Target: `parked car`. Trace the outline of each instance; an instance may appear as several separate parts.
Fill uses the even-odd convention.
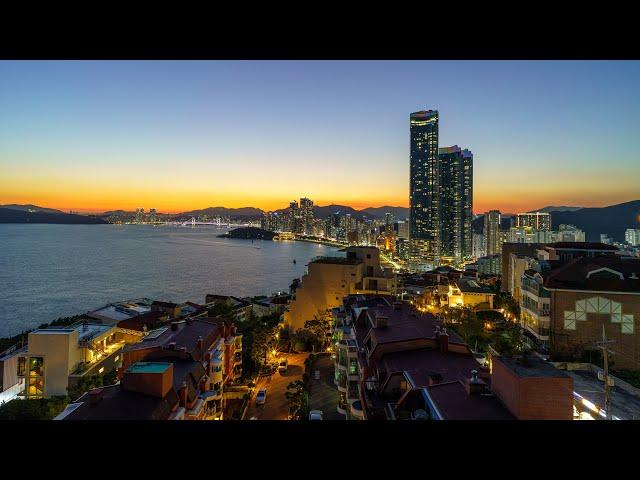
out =
[[[265,404],[266,400],[266,389],[260,389],[257,394],[256,397],[256,403],[257,405],[261,405]]]
[[[323,420],[323,412],[319,410],[311,410],[309,414],[309,420]]]
[[[278,370],[280,373],[284,373],[287,371],[288,367],[288,360],[286,359],[281,359],[278,366]]]

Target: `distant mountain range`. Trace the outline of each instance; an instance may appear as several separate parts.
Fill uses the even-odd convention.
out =
[[[0,207],[0,223],[27,223],[36,224],[40,223],[51,224],[103,224],[107,222],[100,218],[95,216],[78,215],[74,214],[58,213],[51,213],[43,211],[31,211],[12,208],[4,208]]]
[[[529,213],[537,212],[548,213],[564,211],[575,211],[581,209],[585,207],[565,206],[548,206],[541,209],[535,210],[530,211]]]
[[[552,229],[557,230],[558,225],[565,224],[574,225],[585,232],[586,241],[600,242],[600,234],[607,233],[616,241],[623,242],[626,229],[631,228],[640,228],[640,199],[628,202],[604,207],[587,208],[573,207],[558,207],[550,206],[536,211],[551,213]],[[484,224],[484,217],[480,216],[473,221],[472,226],[474,233],[482,233]],[[501,228],[505,229],[510,227],[510,219],[502,217]]]
[[[18,204],[9,204],[5,205],[0,205],[0,208],[2,208],[20,211],[31,212],[54,213],[59,213],[57,214],[66,213],[59,210],[41,207],[35,205],[29,204],[22,205]]]

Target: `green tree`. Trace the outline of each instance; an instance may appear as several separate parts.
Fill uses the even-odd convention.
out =
[[[64,410],[70,399],[65,396],[54,396],[54,397],[43,399],[15,399],[0,405],[0,420],[51,420]]]
[[[306,321],[304,325],[304,328],[312,333],[313,337],[309,340],[313,347],[314,346],[316,351],[323,351],[327,343],[329,337],[327,335],[330,331],[330,322],[324,319],[315,317],[315,319]]]
[[[289,408],[289,412],[296,417],[300,419],[304,419],[307,418],[309,409],[308,404],[308,393],[303,381],[298,380],[287,385],[287,391],[284,393],[288,401]]]

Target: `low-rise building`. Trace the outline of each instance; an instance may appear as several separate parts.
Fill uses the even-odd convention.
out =
[[[379,250],[375,247],[354,246],[345,248],[346,256],[340,257],[318,257],[309,262],[307,274],[303,276],[300,286],[296,289],[292,299],[284,313],[284,323],[294,330],[304,327],[305,322],[319,316],[323,315],[331,309],[339,306],[346,295],[359,293],[392,294],[396,293],[396,275],[389,269],[383,269],[380,265]]]
[[[449,290],[447,293],[447,302],[449,307],[457,307],[461,306],[470,307],[474,309],[493,309],[493,302],[495,294],[490,288],[477,282],[474,278],[462,278],[449,285]]]
[[[143,333],[124,329],[114,326],[84,323],[73,327],[36,329],[28,334],[28,346],[17,358],[17,377],[25,381],[24,397],[29,398],[41,398],[68,394],[68,387],[72,386],[85,376],[101,374],[117,368],[122,362],[122,349],[127,345],[139,342],[144,337]]]
[[[553,269],[545,278],[544,287],[551,293],[550,308],[550,347],[552,357],[558,358],[577,357],[584,351],[596,348],[595,343],[602,340],[603,326],[608,339],[615,341],[615,351],[614,360],[616,368],[636,370],[640,370],[640,337],[638,321],[640,317],[640,259],[620,257],[613,255],[603,255],[592,257],[574,258]]]

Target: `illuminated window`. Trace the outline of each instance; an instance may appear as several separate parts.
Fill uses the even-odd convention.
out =
[[[104,367],[101,367],[98,371],[99,374],[102,374],[104,371]]]

